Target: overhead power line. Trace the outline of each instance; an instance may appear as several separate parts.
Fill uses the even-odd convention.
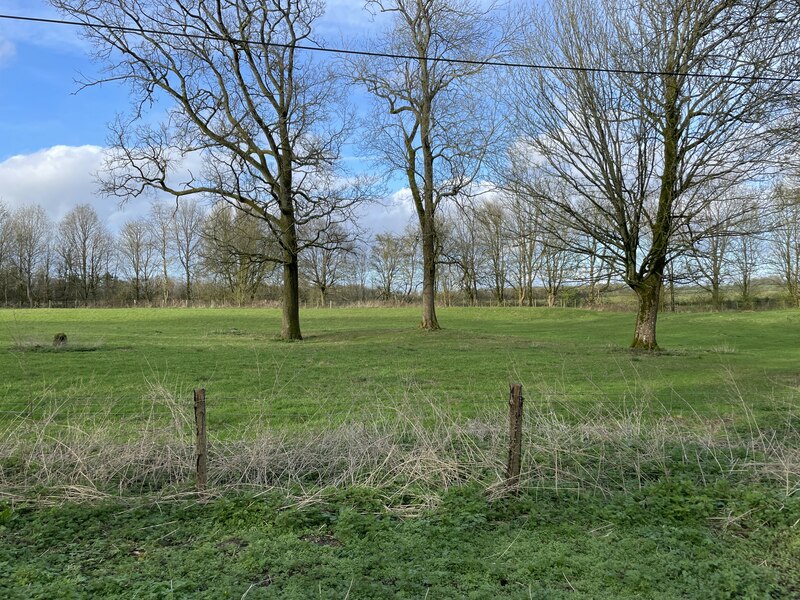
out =
[[[654,70],[646,70],[600,67],[581,67],[551,64],[544,64],[441,57],[423,57],[419,56],[296,44],[254,41],[228,36],[171,31],[127,26],[18,15],[0,14],[0,19],[44,24],[70,26],[137,34],[159,35],[209,41],[220,41],[238,44],[246,44],[273,48],[294,49],[321,53],[407,60],[419,60],[476,66],[519,68],[538,70],[563,71],[650,76],[678,76],[724,80],[738,80],[795,83],[800,82],[800,78],[786,75],[772,76],[738,75],[696,72],[682,73]]]

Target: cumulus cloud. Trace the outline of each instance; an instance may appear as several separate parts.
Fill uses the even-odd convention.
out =
[[[370,205],[362,209],[358,219],[361,228],[373,233],[399,233],[403,231],[411,219],[416,217],[410,190],[407,186],[392,193],[383,203]]]
[[[130,200],[121,206],[118,199],[98,195],[97,190],[96,174],[102,167],[106,149],[95,145],[73,146],[58,145],[29,154],[13,156],[0,163],[0,202],[11,208],[41,205],[53,220],[57,221],[78,204],[88,203],[94,207],[98,214],[112,230],[117,231],[126,221],[148,214],[152,197]],[[383,203],[366,206],[360,212],[358,218],[361,228],[374,233],[390,232],[399,234],[415,215],[409,188],[403,188],[390,195]],[[183,169],[197,172],[201,169],[199,156],[189,156],[183,163]],[[174,175],[174,182],[186,181],[187,177],[185,172]],[[171,197],[161,196],[164,200],[175,202]]]
[[[29,154],[13,156],[0,163],[0,201],[10,208],[24,207],[40,204],[53,220],[59,220],[76,205],[86,203],[92,205],[113,230],[118,228],[125,220],[146,213],[150,202],[146,200],[131,201],[121,208],[117,199],[99,196],[96,192],[97,186],[94,174],[101,168],[105,150],[98,146],[68,146],[58,145]]]

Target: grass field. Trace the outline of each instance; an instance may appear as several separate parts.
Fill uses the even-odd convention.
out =
[[[428,333],[416,329],[417,309],[354,309],[303,311],[304,342],[288,344],[276,340],[280,316],[277,310],[202,309],[190,310],[0,310],[0,409],[11,410],[48,397],[124,408],[134,406],[154,386],[166,386],[189,403],[193,387],[206,387],[217,418],[227,421],[253,403],[275,415],[331,415],[375,402],[396,403],[407,396],[422,396],[469,414],[474,408],[503,402],[509,381],[523,382],[530,402],[583,408],[601,402],[617,403],[650,400],[649,415],[697,413],[708,416],[740,411],[741,397],[759,415],[783,410],[783,399],[794,394],[800,384],[800,311],[661,315],[658,339],[666,351],[658,354],[632,354],[627,348],[632,329],[633,315],[564,309],[482,309],[441,309],[442,332]],[[50,341],[61,331],[71,340],[65,350],[53,351]]]
[[[278,311],[223,309],[0,311],[0,596],[11,598],[664,598],[800,598],[800,343],[800,312],[684,313],[660,316],[660,353],[634,353],[627,349],[634,315],[565,309],[441,309],[442,332],[418,331],[416,309],[304,310],[304,342],[278,342]],[[523,382],[526,398],[522,487],[513,495],[504,486],[508,382]],[[193,498],[192,387],[208,389],[212,492],[200,503]],[[70,338],[66,348],[53,349],[52,338],[62,331]]]

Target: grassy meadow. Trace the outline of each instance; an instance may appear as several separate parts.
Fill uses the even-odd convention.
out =
[[[421,332],[414,307],[303,310],[304,342],[279,342],[280,313],[272,309],[0,310],[0,596],[8,598],[410,598],[663,598],[800,598],[800,342],[800,311],[661,314],[658,354],[629,351],[634,314],[571,309],[455,308],[439,310],[442,332]],[[505,483],[508,382],[522,382],[526,396],[521,486],[510,490]],[[192,388],[206,387],[210,447],[208,492],[194,494]],[[54,335],[67,334],[67,347],[53,348]]]
[[[509,381],[523,382],[529,402],[567,413],[601,404],[647,403],[648,416],[698,414],[706,416],[741,413],[742,401],[757,414],[781,414],[800,383],[800,311],[661,314],[658,339],[665,351],[655,354],[633,354],[628,349],[634,315],[566,309],[456,308],[439,310],[443,331],[432,333],[417,330],[417,309],[308,309],[302,315],[305,341],[286,344],[275,338],[280,326],[280,312],[270,309],[0,310],[0,410],[15,411],[50,399],[135,411],[154,388],[166,388],[189,404],[193,387],[205,387],[214,418],[225,424],[254,409],[280,420],[283,414],[289,422],[346,415],[376,403],[392,405],[424,399],[469,415],[482,408],[503,405]],[[54,351],[51,338],[61,331],[68,335],[69,345]]]

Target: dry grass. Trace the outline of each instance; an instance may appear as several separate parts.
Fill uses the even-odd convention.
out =
[[[304,427],[268,428],[262,415],[251,420],[233,439],[210,436],[209,461],[209,488],[213,493],[233,489],[282,489],[301,502],[311,502],[330,487],[365,486],[385,492],[387,506],[410,511],[436,504],[442,492],[453,486],[477,482],[495,495],[507,493],[504,477],[508,420],[502,408],[473,419],[457,418],[433,401],[410,394],[395,406],[384,406],[357,420]],[[563,407],[556,411],[541,405],[526,407],[521,487],[562,491],[579,490],[604,494],[637,488],[682,468],[700,480],[770,481],[779,484],[788,496],[800,490],[800,433],[792,416],[777,429],[760,427],[741,398],[745,420],[734,428],[729,419],[669,418],[647,422],[645,402],[614,410],[603,408],[564,416]],[[164,496],[186,495],[193,488],[195,463],[191,409],[164,386],[156,382],[136,415],[121,415],[91,407],[77,408],[65,402],[37,408],[38,418],[20,414],[0,430],[0,496],[55,499],[101,498],[111,495],[154,493]],[[786,415],[794,414],[794,407],[787,407]]]

